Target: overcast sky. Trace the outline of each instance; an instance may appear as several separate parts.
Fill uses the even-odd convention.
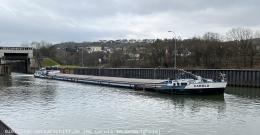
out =
[[[85,41],[93,41],[105,39],[120,39],[125,38],[129,39],[158,38],[170,38],[172,35],[166,31],[172,30],[183,38],[188,38],[197,35],[197,36],[209,31],[223,34],[228,30],[234,27],[248,27],[257,30],[260,28],[260,0],[0,0],[0,45],[8,45],[26,43],[33,41],[38,41],[43,40],[51,42],[55,42],[74,41],[78,42]]]

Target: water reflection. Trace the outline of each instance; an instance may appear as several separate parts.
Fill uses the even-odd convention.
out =
[[[4,76],[0,77],[0,83],[1,88],[0,91],[0,101],[2,101],[2,104],[5,103],[7,104],[29,102],[38,102],[43,104],[55,101],[56,91],[56,85],[53,83],[48,82],[47,80],[43,80],[35,81],[35,79],[32,75],[20,74],[12,73],[12,75],[10,76]]]
[[[1,85],[0,90],[4,89],[2,88],[4,87],[8,87],[12,85],[11,76],[0,76],[0,87]]]
[[[247,132],[251,127],[256,127],[260,122],[260,115],[259,111],[260,107],[259,93],[258,89],[236,88],[228,88],[224,95],[205,95],[201,96],[195,95],[172,95],[152,92],[136,91],[125,89],[114,88],[67,82],[41,79],[36,79],[32,76],[20,74],[14,74],[8,78],[1,78],[0,101],[0,118],[14,129],[65,129],[115,129],[161,129],[162,134],[235,134],[241,135]],[[259,134],[255,129],[251,130]]]
[[[183,112],[188,109],[189,110],[193,113],[199,112],[204,109],[206,108],[209,109],[215,109],[217,113],[222,114],[220,113],[224,113],[226,109],[226,105],[224,95],[171,95],[167,94],[150,92],[134,91],[127,91],[131,94],[136,96],[140,96],[143,98],[148,98],[166,102],[170,106],[174,106],[174,110],[182,110]]]
[[[225,93],[234,95],[245,98],[254,99],[259,99],[260,97],[260,89],[258,88],[253,88],[237,87],[228,87],[225,92]]]

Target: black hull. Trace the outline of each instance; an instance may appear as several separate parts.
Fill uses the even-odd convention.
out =
[[[176,94],[185,95],[189,94],[196,95],[203,95],[224,94],[225,88],[205,88],[203,89],[157,89],[156,91],[164,93]]]

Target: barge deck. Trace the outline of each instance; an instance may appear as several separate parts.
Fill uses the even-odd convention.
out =
[[[68,74],[64,74],[61,73],[57,74],[50,74],[46,76],[38,77],[36,78],[41,78],[48,79],[65,81],[90,84],[97,85],[99,85],[115,87],[129,88],[137,90],[156,90],[156,88],[158,88],[162,86],[162,82],[165,80],[146,79],[129,78],[115,77],[98,76],[84,75]]]

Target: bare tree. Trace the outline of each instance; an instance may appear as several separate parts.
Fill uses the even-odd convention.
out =
[[[202,36],[203,41],[204,40],[213,41],[221,41],[221,35],[217,33],[212,32],[208,32],[206,33]]]
[[[260,31],[259,30],[254,32],[254,37],[256,38],[260,38]]]
[[[254,32],[250,29],[248,28],[244,28],[241,27],[237,28],[232,28],[229,32],[228,30],[227,35],[228,39],[236,42],[239,48],[240,55],[242,55],[243,59],[243,66],[246,67],[247,65],[247,57],[249,56],[250,67],[252,68],[254,63],[254,58],[256,54],[254,45],[252,44],[254,36]]]
[[[239,28],[233,28],[230,30],[229,30],[227,34],[229,40],[230,39],[234,41],[241,41],[251,39],[254,37],[254,33],[251,29],[247,28],[237,27]]]

